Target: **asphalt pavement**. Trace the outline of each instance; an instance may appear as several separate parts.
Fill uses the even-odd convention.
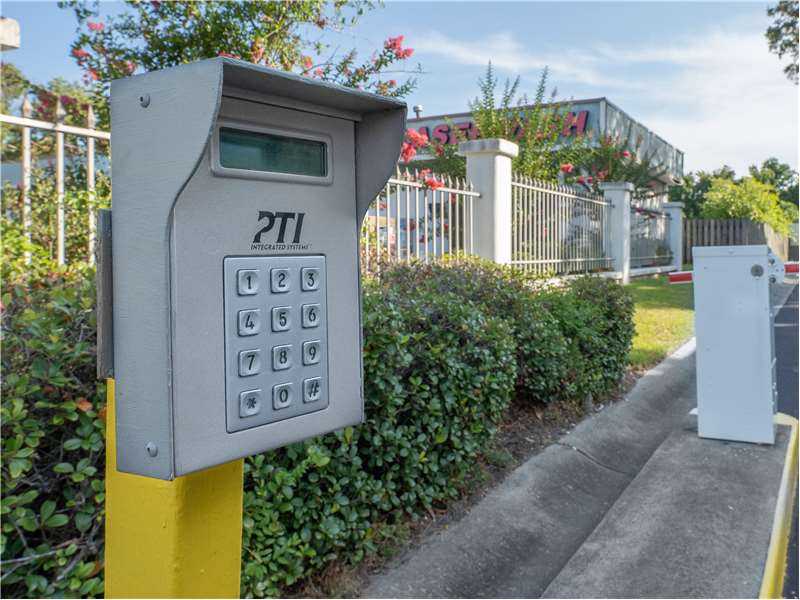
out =
[[[775,339],[777,363],[778,403],[778,410],[791,416],[798,417],[798,312],[798,286],[794,285],[790,295],[776,316],[775,321]],[[783,598],[798,598],[798,538],[798,505],[800,498],[800,493],[795,502],[792,532],[788,552],[789,560],[783,594]]]

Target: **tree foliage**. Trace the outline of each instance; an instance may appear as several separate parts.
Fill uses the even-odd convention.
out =
[[[519,153],[513,162],[514,171],[519,174],[539,179],[553,181],[557,179],[560,164],[575,160],[585,148],[585,137],[579,136],[569,144],[558,144],[560,134],[569,116],[569,103],[556,103],[557,90],[547,91],[549,72],[547,68],[542,70],[533,99],[519,92],[520,78],[506,79],[502,91],[498,94],[500,82],[489,62],[485,75],[478,79],[479,95],[469,103],[473,118],[481,138],[501,138],[513,141],[519,145]]]
[[[701,211],[701,217],[716,219],[744,218],[769,225],[777,232],[786,235],[790,234],[790,227],[797,217],[797,212],[794,206],[794,216],[789,214],[773,187],[752,177],[744,177],[738,183],[728,179],[718,178],[712,180]]]
[[[766,33],[770,51],[782,58],[786,55],[790,58],[790,62],[783,69],[788,79],[798,84],[798,16],[800,12],[800,2],[793,0],[781,0],[768,8],[767,13],[773,20]]]
[[[227,56],[390,96],[400,97],[409,93],[415,85],[413,77],[400,84],[394,79],[386,79],[381,76],[397,63],[403,64],[413,53],[413,49],[402,47],[403,36],[391,37],[368,59],[359,62],[354,49],[340,55],[322,40],[326,33],[341,31],[355,24],[364,13],[376,5],[368,0],[298,0],[290,2],[255,0],[244,2],[219,2],[203,0],[161,2],[157,1],[125,0],[125,11],[101,18],[101,5],[98,1],[62,0],[59,6],[72,9],[78,21],[77,36],[71,47],[71,55],[85,71],[85,79],[101,97],[107,95],[110,81],[139,72],[161,69],[193,61],[221,56]]]
[[[760,167],[753,165],[749,167],[749,173],[753,178],[766,184],[772,185],[778,193],[782,201],[792,203],[798,205],[798,173],[789,164],[780,162],[777,158],[772,157],[762,162]]]

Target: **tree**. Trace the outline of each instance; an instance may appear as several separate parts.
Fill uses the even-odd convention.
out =
[[[780,162],[777,158],[773,157],[763,161],[760,168],[755,165],[749,167],[750,175],[757,180],[773,186],[778,193],[782,201],[798,205],[798,173],[789,164]]]
[[[683,176],[680,183],[669,188],[669,197],[671,202],[680,202],[684,204],[684,215],[688,218],[700,218],[705,197],[714,179],[723,179],[735,181],[735,171],[730,167],[726,165],[711,172],[701,171],[689,173]]]
[[[765,35],[768,41],[770,51],[782,58],[787,54],[792,61],[784,67],[784,72],[789,80],[798,83],[798,18],[800,11],[800,2],[793,0],[780,0],[777,4],[768,8],[767,13],[773,20],[772,24],[767,30]]]
[[[575,159],[583,145],[583,137],[570,144],[558,145],[559,136],[569,115],[569,106],[555,104],[556,89],[546,92],[549,72],[546,67],[541,73],[533,100],[526,95],[518,96],[520,78],[505,81],[502,93],[497,97],[499,82],[490,61],[485,75],[478,80],[479,95],[469,103],[473,118],[481,138],[503,138],[516,142],[520,152],[513,162],[515,172],[530,177],[553,181],[557,179],[560,164]]]
[[[403,36],[391,37],[367,60],[358,63],[354,49],[340,55],[321,40],[323,34],[353,26],[364,12],[375,7],[369,0],[298,0],[290,2],[255,0],[244,2],[219,2],[204,0],[166,2],[133,0],[125,0],[125,11],[101,20],[99,1],[63,0],[58,5],[73,10],[78,22],[77,36],[71,47],[71,55],[84,70],[87,83],[92,84],[97,95],[106,98],[110,81],[140,71],[151,71],[197,60],[222,56],[232,57],[394,97],[404,97],[415,87],[413,77],[400,84],[394,79],[382,79],[392,66],[411,57],[413,49],[403,47]]]
[[[759,181],[752,177],[744,177],[738,183],[726,178],[714,178],[707,193],[701,211],[701,217],[716,219],[744,218],[769,225],[777,232],[786,235],[790,234],[790,229],[793,219],[786,211],[775,189],[770,185]]]

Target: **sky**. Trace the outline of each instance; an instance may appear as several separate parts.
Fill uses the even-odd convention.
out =
[[[477,81],[491,60],[501,78],[521,76],[523,92],[533,93],[541,70],[548,65],[559,99],[606,97],[685,154],[685,170],[712,170],[726,164],[745,175],[748,166],[773,156],[798,168],[798,88],[784,77],[780,60],[768,51],[764,33],[769,24],[765,3],[628,2],[618,3],[596,2],[411,2],[387,1],[384,6],[366,14],[355,28],[329,35],[325,40],[342,51],[354,47],[366,57],[389,36],[405,35],[405,45],[416,50],[406,65],[408,71],[420,65],[416,89],[406,99],[409,105],[423,105],[423,115],[467,111],[469,100],[477,94]],[[69,45],[75,35],[76,24],[72,12],[58,8],[55,2],[25,2],[4,0],[0,11],[20,23],[22,47],[2,57],[20,67],[29,78],[41,84],[56,76],[78,81],[81,73],[69,55]],[[120,10],[119,3],[103,3],[106,13]],[[391,76],[403,80],[404,72]]]

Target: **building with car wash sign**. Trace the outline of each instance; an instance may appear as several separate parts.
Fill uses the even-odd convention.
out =
[[[555,103],[569,114],[560,135],[559,143],[568,143],[577,136],[588,135],[595,141],[607,136],[623,139],[627,137],[629,146],[636,151],[639,158],[647,157],[661,173],[654,182],[654,192],[664,192],[668,186],[675,183],[683,174],[683,153],[644,125],[631,117],[607,98],[598,98]],[[426,135],[430,140],[448,144],[458,144],[459,130],[467,140],[480,137],[471,113],[467,112],[422,117],[419,109],[417,118],[408,118],[408,127]]]

